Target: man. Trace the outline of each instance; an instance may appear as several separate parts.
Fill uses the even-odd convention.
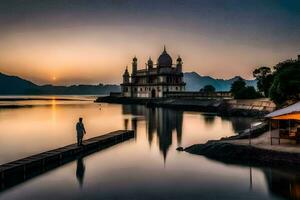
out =
[[[82,122],[83,120],[80,116],[79,120],[76,125],[77,137],[77,142],[78,146],[83,146],[82,142],[83,138],[83,135],[86,134],[86,133],[83,122]]]

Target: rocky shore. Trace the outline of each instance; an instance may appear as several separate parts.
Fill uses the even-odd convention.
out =
[[[237,164],[257,166],[264,167],[289,167],[291,166],[296,167],[300,167],[300,152],[298,148],[295,148],[295,144],[288,143],[279,145],[270,145],[269,136],[266,131],[267,125],[263,125],[251,134],[251,145],[249,145],[249,133],[243,133],[240,135],[227,138],[222,138],[219,140],[208,141],[207,143],[203,144],[196,144],[186,148],[183,148],[182,150],[192,154],[201,155],[211,159],[230,164]]]
[[[203,144],[196,144],[184,149],[184,151],[194,154],[200,155],[229,164],[243,164],[255,166],[262,166],[277,167],[288,166],[299,167],[300,163],[300,153],[296,153],[282,152],[278,151],[259,148],[248,145],[241,145],[224,142],[219,142],[213,141],[215,142],[210,142]]]

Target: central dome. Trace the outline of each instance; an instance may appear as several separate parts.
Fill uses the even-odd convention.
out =
[[[158,67],[171,67],[173,62],[172,63],[172,59],[170,55],[166,52],[166,48],[164,46],[164,50],[160,56],[159,55],[158,62]]]

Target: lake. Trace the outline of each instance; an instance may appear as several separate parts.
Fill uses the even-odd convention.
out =
[[[104,134],[108,132],[120,129],[132,129],[136,131],[136,138],[84,157],[80,157],[76,160],[22,183],[1,192],[0,199],[298,199],[300,195],[300,178],[292,173],[267,168],[257,168],[249,166],[230,165],[187,153],[175,151],[178,146],[186,147],[198,143],[203,143],[212,139],[217,139],[234,135],[250,126],[254,119],[248,118],[228,118],[217,116],[212,113],[189,112],[160,108],[147,108],[143,106],[132,105],[98,104],[93,103],[93,98],[89,97],[22,97],[22,99],[15,101],[0,100],[0,160],[1,164],[31,155],[63,146],[76,142],[75,125],[79,117],[83,117],[87,133],[85,139]]]

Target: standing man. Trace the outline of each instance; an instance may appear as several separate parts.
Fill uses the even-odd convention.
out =
[[[82,142],[83,138],[83,135],[86,134],[86,133],[83,122],[82,122],[83,120],[80,116],[79,120],[76,125],[77,137],[77,142],[78,146],[83,146]]]

